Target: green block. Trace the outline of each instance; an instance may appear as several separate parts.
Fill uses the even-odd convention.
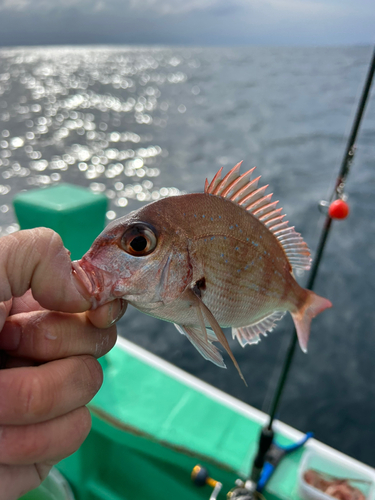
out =
[[[96,194],[87,189],[67,184],[61,184],[50,188],[32,190],[20,193],[14,197],[13,203],[16,215],[21,229],[29,229],[37,227],[47,227],[56,231],[61,237],[66,248],[70,250],[72,259],[79,259],[90,247],[93,241],[103,229],[105,224],[105,216],[107,209],[107,198],[102,194]]]

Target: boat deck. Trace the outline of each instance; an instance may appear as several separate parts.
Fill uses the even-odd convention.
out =
[[[93,428],[88,438],[78,452],[57,466],[70,482],[78,500],[126,500],[209,499],[210,487],[198,488],[191,483],[190,474],[193,467],[198,463],[208,467],[211,476],[223,483],[225,492],[232,488],[237,477],[246,478],[256,449],[258,436],[262,426],[267,422],[267,415],[186,373],[145,350],[120,337],[117,345],[102,361],[105,376],[103,386],[90,405],[93,417]],[[299,500],[296,486],[299,466],[303,450],[299,450],[285,457],[268,484],[264,494],[268,499]],[[350,467],[375,475],[372,469],[312,439],[306,446],[334,459],[338,457]],[[275,422],[276,439],[282,444],[288,444],[301,439],[303,435],[298,431],[280,422]]]

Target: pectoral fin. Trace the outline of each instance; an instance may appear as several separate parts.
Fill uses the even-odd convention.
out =
[[[175,324],[175,326],[180,333],[185,335],[204,358],[212,362],[219,367],[226,368],[226,366],[224,362],[221,354],[217,347],[212,344],[210,340],[218,340],[212,334],[212,333],[205,330],[205,335],[203,335],[201,329],[199,328],[188,326],[182,326]]]
[[[180,296],[191,281],[192,277],[192,272],[190,268],[186,263],[187,256],[186,252],[182,252],[173,248],[170,253],[160,262],[160,274],[158,277],[158,283],[155,289],[155,296],[154,301],[160,301],[165,305],[171,303]]]

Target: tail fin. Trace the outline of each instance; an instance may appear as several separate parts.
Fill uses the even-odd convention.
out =
[[[328,300],[315,294],[314,292],[307,290],[308,294],[307,299],[303,306],[295,312],[291,312],[295,326],[300,346],[303,352],[307,352],[307,345],[309,337],[311,320],[320,313],[326,309],[332,307],[332,303]]]

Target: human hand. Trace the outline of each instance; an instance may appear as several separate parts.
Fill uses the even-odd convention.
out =
[[[52,465],[76,451],[87,436],[91,426],[90,414],[86,406],[102,385],[102,370],[96,359],[109,351],[116,341],[116,327],[112,324],[125,312],[126,304],[119,299],[92,311],[90,300],[74,276],[68,251],[64,248],[60,237],[50,229],[39,228],[28,231],[24,231],[0,238],[0,366],[0,466],[0,500],[15,500],[31,489],[36,488],[47,475]]]

